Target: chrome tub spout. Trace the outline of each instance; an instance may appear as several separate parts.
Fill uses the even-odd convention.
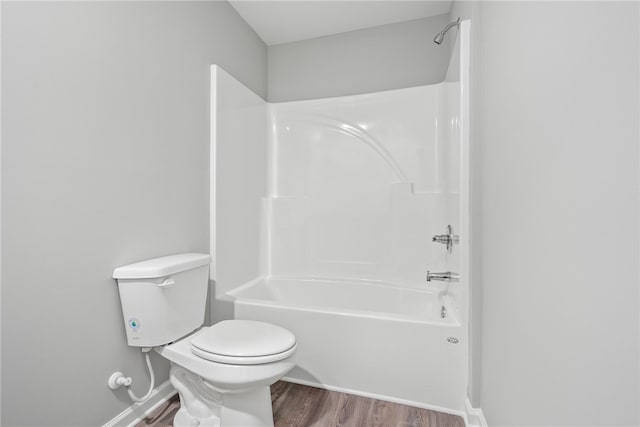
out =
[[[452,272],[441,272],[433,273],[429,271],[427,272],[426,281],[429,282],[434,281],[457,282],[459,281],[459,274]]]

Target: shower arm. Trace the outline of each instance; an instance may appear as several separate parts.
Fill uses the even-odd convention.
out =
[[[454,26],[459,26],[460,24],[460,17],[458,17],[456,21],[450,23],[440,32],[444,35],[447,32]]]
[[[457,20],[446,25],[445,28],[436,35],[433,41],[437,44],[441,44],[444,38],[444,36],[451,28],[455,26],[459,26],[461,18],[459,17],[458,16]]]

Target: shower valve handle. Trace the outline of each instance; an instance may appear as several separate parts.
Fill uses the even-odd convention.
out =
[[[437,235],[433,236],[432,241],[446,245],[446,249],[447,249],[449,253],[452,253],[454,244],[459,244],[459,236],[454,234],[453,230],[451,225],[447,225],[447,234]]]
[[[448,235],[434,235],[431,241],[448,245],[451,243],[451,237]]]

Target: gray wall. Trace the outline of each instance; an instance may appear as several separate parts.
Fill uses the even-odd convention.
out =
[[[472,137],[474,186],[473,211],[474,262],[473,285],[482,289],[482,354],[472,366],[480,366],[482,381],[474,403],[481,405],[490,426],[537,425],[638,425],[639,383],[639,318],[639,150],[639,4],[635,2],[481,2],[473,19],[474,72]]]
[[[2,2],[2,399],[2,425],[101,425],[131,404],[124,390],[113,392],[105,386],[109,374],[119,369],[134,377],[134,390],[141,396],[149,383],[141,352],[126,346],[117,288],[110,275],[115,266],[150,257],[186,251],[208,251],[209,97],[209,64],[218,63],[257,93],[266,96],[266,47],[227,2]],[[167,379],[168,364],[152,353],[159,383]]]
[[[296,42],[268,46],[268,72],[269,102],[276,102],[349,95],[402,88],[437,83],[444,80],[451,50],[450,37],[440,47],[430,41],[449,22],[447,14],[434,17],[382,26]]]

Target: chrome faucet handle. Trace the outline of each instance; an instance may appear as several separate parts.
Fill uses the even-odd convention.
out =
[[[438,243],[445,244],[447,249],[450,254],[453,250],[453,245],[459,243],[459,236],[454,234],[453,229],[451,225],[447,225],[447,234],[433,236],[432,241]]]
[[[449,235],[435,235],[434,237],[433,235],[432,241],[435,242],[444,244],[449,245],[451,240]]]
[[[426,280],[427,282],[436,281],[455,282],[459,282],[460,277],[458,273],[452,272],[442,272],[432,273],[429,271],[427,271]]]

